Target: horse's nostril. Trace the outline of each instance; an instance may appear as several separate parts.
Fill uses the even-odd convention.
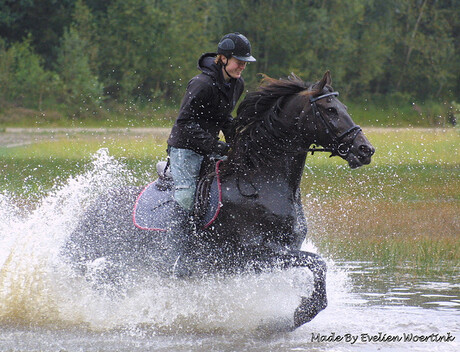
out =
[[[370,149],[370,155],[368,156],[370,156],[374,155],[375,151],[375,149],[372,145],[369,149]]]
[[[372,147],[368,147],[370,146],[364,144],[359,146],[359,151],[362,156],[369,157],[373,155],[375,151],[376,150]]]

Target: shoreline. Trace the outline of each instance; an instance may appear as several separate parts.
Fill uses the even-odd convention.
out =
[[[0,147],[12,148],[31,144],[45,140],[74,135],[109,135],[132,136],[142,136],[149,135],[160,138],[168,138],[171,128],[167,127],[116,127],[112,128],[102,127],[6,127],[0,130]],[[363,127],[364,131],[374,133],[411,131],[418,132],[431,132],[436,133],[454,130],[456,129],[453,127]]]

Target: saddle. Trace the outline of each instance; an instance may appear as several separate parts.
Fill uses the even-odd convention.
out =
[[[166,161],[159,161],[156,166],[158,179],[144,187],[137,199],[134,206],[133,215],[133,222],[135,226],[143,230],[158,231],[166,231],[170,227],[171,217],[175,204],[174,195],[174,184],[170,170],[169,165]],[[193,212],[195,218],[198,226],[204,229],[210,226],[215,220],[219,213],[221,205],[221,192],[219,171],[219,167],[221,160],[208,160],[203,166],[195,197],[195,202]]]

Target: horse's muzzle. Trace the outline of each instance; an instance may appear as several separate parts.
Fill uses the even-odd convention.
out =
[[[362,137],[360,138],[356,138],[349,153],[345,159],[346,159],[349,164],[350,168],[354,169],[364,165],[370,165],[371,159],[375,152],[375,149],[369,141],[361,133]]]

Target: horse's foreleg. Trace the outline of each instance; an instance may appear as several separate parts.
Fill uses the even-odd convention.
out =
[[[312,320],[321,310],[325,309],[327,305],[326,284],[326,273],[327,269],[326,264],[322,258],[318,255],[313,253],[294,250],[275,256],[277,262],[281,264],[284,268],[293,267],[306,267],[312,272],[314,281],[313,286],[313,291],[310,297],[302,297],[301,302],[295,311],[294,316],[294,329]]]
[[[296,328],[312,320],[321,310],[325,309],[327,305],[326,282],[326,276],[327,266],[323,259],[317,254],[299,251],[301,266],[305,266],[309,268],[313,274],[314,279],[314,283],[312,295],[309,297],[302,297],[300,305],[297,308],[294,314],[294,324]]]

